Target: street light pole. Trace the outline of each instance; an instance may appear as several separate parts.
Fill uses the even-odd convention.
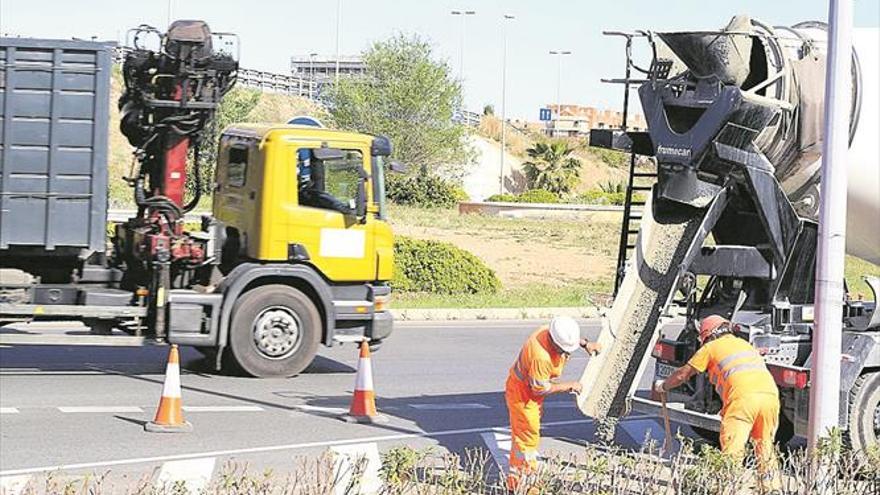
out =
[[[839,427],[842,319],[845,244],[846,240],[847,180],[846,172],[849,142],[850,105],[852,77],[851,69],[852,49],[853,0],[831,0],[829,6],[828,53],[826,65],[824,124],[824,136],[822,160],[815,298],[815,316],[808,427],[808,448],[814,452],[821,438],[828,435],[830,429]]]
[[[556,109],[557,117],[557,123],[559,123],[561,116],[561,81],[562,61],[562,57],[568,55],[572,53],[571,51],[563,50],[551,50],[549,54],[556,56],[558,61],[557,80],[557,92],[556,97],[557,105]]]
[[[460,36],[460,46],[459,69],[459,80],[463,82],[463,73],[465,49],[466,25],[466,20],[467,16],[471,16],[476,14],[476,11],[451,10],[451,15],[461,17]]]
[[[339,76],[340,68],[340,49],[342,9],[342,0],[337,0],[336,36],[335,75],[334,82],[337,87],[338,85]]]
[[[502,62],[502,87],[501,110],[501,152],[499,182],[499,194],[503,194],[506,146],[506,70],[507,48],[507,27],[508,21],[515,19],[514,15],[504,14],[502,20],[503,49]]]

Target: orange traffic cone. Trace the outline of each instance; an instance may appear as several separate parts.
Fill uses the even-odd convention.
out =
[[[183,418],[178,349],[177,344],[172,344],[167,365],[163,391],[154,420],[145,424],[144,429],[149,432],[169,433],[180,432],[192,432],[192,425]]]
[[[354,394],[348,414],[344,414],[339,418],[347,422],[368,423],[383,423],[388,421],[387,417],[377,413],[373,385],[369,345],[366,341],[362,341],[360,347],[360,354]]]

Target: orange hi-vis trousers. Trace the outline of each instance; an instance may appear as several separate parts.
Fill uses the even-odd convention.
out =
[[[540,426],[543,398],[535,399],[529,392],[528,385],[511,376],[506,381],[505,397],[508,410],[511,428],[511,448],[509,460],[510,469],[507,481],[509,490],[515,490],[520,477],[533,471],[537,468],[538,458],[538,448],[540,440]]]
[[[722,415],[720,434],[721,451],[738,461],[743,459],[747,442],[751,439],[754,446],[760,482],[766,490],[781,489],[781,485],[774,447],[775,437],[779,421],[780,403],[776,394],[766,393],[752,393],[736,399],[725,406]]]

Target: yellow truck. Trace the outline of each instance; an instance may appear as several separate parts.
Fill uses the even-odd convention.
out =
[[[387,138],[305,125],[234,125],[221,132],[213,181],[204,185],[198,147],[223,95],[234,85],[239,63],[233,56],[213,47],[225,47],[227,35],[213,32],[201,21],[175,21],[164,34],[147,27],[138,28],[121,69],[126,87],[120,99],[121,131],[135,148],[136,170],[128,180],[138,211],[107,235],[109,73],[113,45],[97,42],[0,37],[0,56],[10,61],[0,79],[0,176],[0,323],[36,319],[84,321],[91,332],[0,327],[0,343],[8,345],[137,345],[167,343],[194,346],[215,358],[217,368],[228,365],[257,377],[297,375],[311,363],[319,346],[366,340],[375,348],[392,332],[392,317],[388,309],[393,263],[393,236],[386,218],[384,179],[392,146]],[[192,211],[205,189],[212,189],[213,210],[193,229]],[[138,46],[137,39],[157,34],[163,43],[159,52]]]

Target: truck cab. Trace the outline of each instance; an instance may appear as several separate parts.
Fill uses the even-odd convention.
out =
[[[218,288],[226,301],[235,301],[225,322],[228,336],[221,348],[227,347],[237,366],[256,376],[296,374],[310,362],[319,343],[356,342],[366,338],[376,347],[391,332],[392,320],[387,308],[393,267],[393,236],[385,214],[384,172],[391,146],[387,138],[302,125],[241,125],[226,128],[220,140],[216,172],[213,212],[224,231],[219,268],[223,276]]]

